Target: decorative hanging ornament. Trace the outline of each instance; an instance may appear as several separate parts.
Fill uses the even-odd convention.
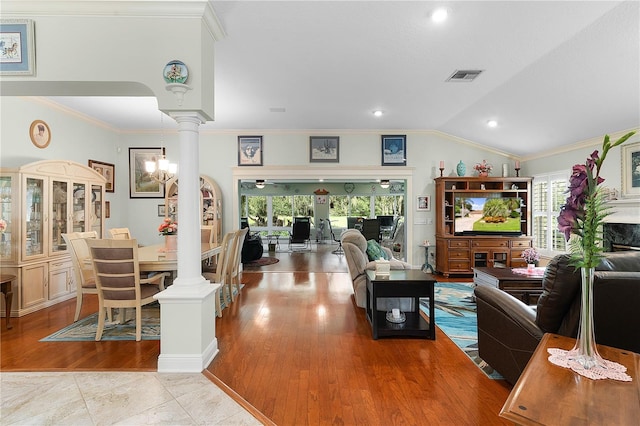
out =
[[[177,60],[173,60],[168,63],[165,67],[163,72],[163,76],[166,83],[170,84],[175,83],[184,84],[187,80],[189,75],[187,66],[181,61]]]

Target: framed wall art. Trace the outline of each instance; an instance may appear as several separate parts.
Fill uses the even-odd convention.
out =
[[[157,213],[158,217],[165,217],[166,213],[166,206],[163,204],[159,204],[157,207]]]
[[[622,164],[622,196],[625,198],[640,198],[640,142],[633,143],[621,146]]]
[[[2,19],[0,22],[0,75],[35,75],[35,54],[34,31],[34,24],[32,20],[16,19]]]
[[[382,166],[406,166],[406,135],[382,135]]]
[[[238,136],[238,166],[263,166],[263,140],[262,136]]]
[[[311,136],[309,149],[310,155],[310,162],[322,162],[339,163],[339,136]]]
[[[88,160],[88,166],[96,171],[106,178],[105,191],[111,193],[115,192],[115,166],[112,164],[98,161],[94,160]]]
[[[419,211],[431,211],[431,207],[430,198],[429,196],[418,196],[417,199],[416,209]]]
[[[145,161],[157,161],[160,156],[164,154],[164,148],[129,148],[129,164],[130,198],[164,198],[165,194],[165,185],[152,177],[145,169]]]
[[[105,201],[105,218],[110,218],[110,201]]]
[[[51,138],[51,133],[48,124],[42,120],[34,120],[30,126],[29,132],[30,138],[33,144],[37,147],[41,149],[45,148],[50,144]]]

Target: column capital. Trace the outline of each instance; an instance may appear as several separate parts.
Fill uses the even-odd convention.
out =
[[[168,114],[170,116],[179,123],[193,123],[198,125],[203,124],[207,121],[205,116],[199,111],[169,111]]]

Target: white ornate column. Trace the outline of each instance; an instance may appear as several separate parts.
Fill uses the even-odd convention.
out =
[[[205,121],[199,113],[194,111],[169,113],[179,124],[180,159],[178,172],[179,180],[178,205],[179,213],[178,250],[178,268],[177,277],[171,286],[156,296],[161,306],[161,347],[158,365],[158,372],[201,372],[212,360],[218,352],[217,339],[215,335],[215,297],[220,284],[212,284],[203,278],[201,272],[201,245],[200,228],[201,224],[199,168],[199,125]]]

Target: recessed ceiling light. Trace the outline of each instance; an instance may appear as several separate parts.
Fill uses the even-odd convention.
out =
[[[487,122],[487,126],[491,128],[493,128],[497,127],[498,123],[496,120],[488,120]]]
[[[385,113],[381,110],[375,110],[374,112],[373,110],[373,115],[377,117],[380,117]]]
[[[435,10],[434,10],[432,14],[431,15],[431,20],[435,23],[439,23],[443,22],[447,19],[448,15],[448,10],[445,8],[439,8]]]

